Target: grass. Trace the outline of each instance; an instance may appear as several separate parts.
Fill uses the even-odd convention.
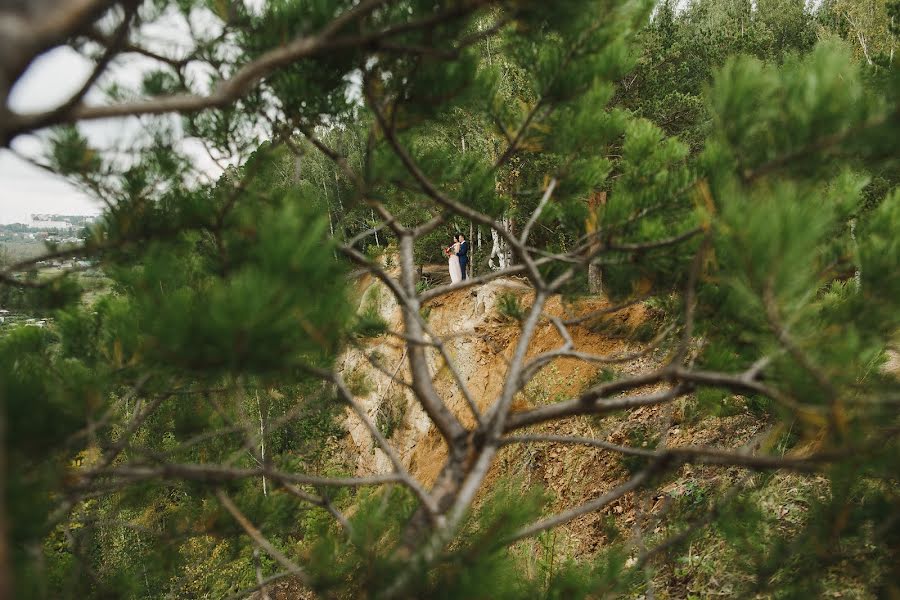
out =
[[[500,295],[497,300],[497,309],[500,317],[504,320],[512,322],[520,322],[524,317],[524,312],[519,297],[512,293],[507,292]]]
[[[585,387],[585,391],[604,383],[608,383],[614,381],[619,377],[619,373],[616,369],[608,367],[603,367],[588,381]]]
[[[431,281],[426,278],[422,277],[417,281],[416,286],[416,292],[421,293],[429,289],[431,289],[432,285]]]
[[[402,424],[407,411],[407,398],[401,393],[395,393],[384,400],[378,410],[376,418],[376,426],[385,438],[390,439],[396,431]]]
[[[361,397],[367,396],[373,389],[371,381],[366,373],[366,369],[358,367],[346,376],[346,384],[349,390],[354,396]]]
[[[41,255],[48,250],[43,242],[31,241],[9,241],[7,242],[0,242],[0,256],[5,255],[9,261],[13,263],[31,259]]]

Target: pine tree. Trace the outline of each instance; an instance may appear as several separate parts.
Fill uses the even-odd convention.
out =
[[[742,574],[743,592],[808,598],[823,591],[819,573],[865,547],[875,593],[896,594],[898,535],[896,378],[881,369],[900,329],[900,191],[896,189],[899,79],[891,66],[871,67],[838,38],[811,44],[812,15],[793,3],[696,3],[680,17],[670,5],[627,0],[421,2],[276,0],[257,4],[182,0],[64,2],[44,0],[5,9],[0,61],[1,137],[7,149],[26,134],[48,131],[45,156],[32,159],[106,203],[107,209],[82,246],[0,267],[0,285],[54,316],[51,328],[17,327],[0,331],[0,597],[243,597],[285,581],[310,594],[341,597],[566,598],[637,594],[648,585],[645,575],[694,535],[720,536]],[[759,505],[760,484],[739,478],[712,503],[687,507],[667,537],[645,532],[649,547],[612,542],[590,561],[563,561],[539,581],[521,575],[527,543],[631,494],[657,491],[686,464],[826,478],[828,492],[809,498],[808,518],[798,532],[780,533]],[[610,303],[654,302],[662,314],[649,346],[663,358],[659,368],[638,375],[605,377],[580,394],[514,410],[513,402],[539,373],[561,357],[602,365],[623,360],[576,348],[568,321],[546,312],[551,298],[584,295],[597,268]],[[782,450],[769,438],[754,453],[713,446],[666,446],[664,436],[623,445],[600,439],[548,434],[543,425],[690,400],[707,413],[739,396],[766,416]],[[504,310],[519,326],[499,396],[480,398],[459,375],[446,342],[427,320],[429,301],[513,275],[525,279],[531,291],[524,303],[512,297]],[[545,493],[488,477],[505,448],[553,444],[600,447],[621,455],[627,476],[591,501],[554,514]],[[10,91],[42,52],[62,45],[93,59],[95,71],[82,89],[53,111],[23,113],[10,107]],[[511,264],[456,284],[422,286],[419,270],[445,232],[471,224],[505,242]],[[424,413],[447,452],[433,482],[415,479],[391,440],[408,402]],[[352,413],[389,467],[374,476],[357,476],[336,450],[345,413]],[[341,373],[336,362],[347,348],[362,349],[371,369],[386,373],[403,391],[389,414],[367,412],[359,400],[371,392],[364,369]],[[108,291],[90,305],[81,301],[78,272],[49,277],[38,267],[47,257],[88,257],[109,281]],[[79,125],[128,116],[141,124],[128,159],[94,146]],[[351,283],[359,271],[377,279],[402,313],[403,331],[389,331],[373,297],[358,306]],[[444,365],[469,411],[460,415],[437,390],[431,364]],[[147,32],[176,22],[191,34],[188,48],[160,48]],[[366,347],[369,337],[400,340],[403,362],[394,370]],[[554,326],[564,345],[535,355],[528,352],[538,327]],[[222,164],[216,178],[198,171],[192,145]],[[144,79],[132,90],[115,66],[140,66]],[[687,55],[712,35],[714,55]],[[391,242],[397,263],[372,257]],[[106,93],[103,104],[87,100],[91,89]]]

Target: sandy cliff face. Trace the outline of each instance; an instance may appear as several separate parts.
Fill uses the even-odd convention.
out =
[[[518,280],[500,279],[472,289],[458,291],[429,302],[423,310],[432,333],[443,339],[448,353],[479,408],[486,411],[499,396],[505,377],[508,360],[518,339],[518,325],[499,316],[497,301],[503,294],[514,294],[525,307],[531,302],[531,290]],[[392,376],[408,381],[409,375],[402,340],[395,336],[383,336],[358,349],[347,351],[339,364],[340,372],[363,393],[357,399],[374,421],[384,423],[399,414],[403,416],[392,430],[391,441],[413,474],[430,483],[445,456],[443,445],[424,412],[403,385],[392,380]],[[596,374],[599,368],[569,359],[555,361],[516,400],[516,408],[579,393]],[[374,449],[371,437],[360,420],[349,412],[346,423],[359,458],[355,467],[360,475],[389,471],[391,467],[386,455],[379,449]],[[401,309],[384,285],[371,277],[360,282],[360,310],[377,310],[396,333],[403,330]],[[433,348],[428,356],[438,393],[465,424],[470,425],[475,421],[441,354]],[[573,327],[572,332],[578,349],[605,354],[614,354],[635,350],[629,344],[594,333],[583,327]],[[545,322],[539,327],[529,351],[529,355],[554,349],[562,344],[562,339],[551,323]],[[548,304],[547,314],[562,316],[566,310],[590,311],[602,307],[603,301],[586,301],[575,307],[564,307],[558,297]],[[632,307],[612,317],[633,325],[639,323],[645,311],[642,307]],[[372,366],[365,354],[373,355],[384,368],[380,370]],[[625,365],[632,372],[640,369],[641,361]]]
[[[428,303],[423,309],[432,333],[444,339],[446,348],[481,411],[487,410],[499,397],[509,358],[518,339],[518,325],[501,317],[497,306],[502,294],[514,294],[525,307],[532,301],[530,288],[517,279],[501,279],[467,290],[458,291]],[[430,485],[446,458],[446,448],[424,412],[403,385],[391,380],[391,376],[410,380],[402,339],[384,335],[344,354],[338,366],[346,379],[356,384],[359,403],[382,428],[413,475]],[[747,411],[691,424],[684,422],[684,401],[673,405],[643,408],[624,414],[601,418],[579,418],[540,427],[538,432],[595,437],[619,444],[656,444],[663,436],[668,445],[704,444],[732,448],[762,443],[768,432],[763,423]],[[559,510],[596,498],[629,476],[620,456],[595,448],[555,444],[507,447],[500,454],[489,479],[512,476],[528,485],[541,485],[556,497],[553,509]],[[626,529],[642,516],[663,510],[667,501],[684,493],[700,478],[719,477],[711,471],[684,466],[680,479],[653,493],[629,495],[600,512],[581,517],[565,527],[567,551],[573,555],[589,554],[605,543],[610,517]],[[550,364],[517,396],[513,410],[567,399],[589,387],[600,375],[600,367],[571,359],[559,359]],[[652,317],[645,306],[636,305],[605,317],[605,327],[574,326],[570,329],[577,350],[611,356],[641,352],[641,346],[609,332],[632,330]],[[362,422],[349,411],[346,417],[350,449],[358,476],[391,471],[388,457],[375,444]],[[401,309],[387,289],[374,278],[366,277],[359,281],[359,310],[376,309],[395,332],[403,332]],[[430,351],[429,360],[437,391],[464,423],[470,426],[474,421],[464,399],[437,349]],[[557,316],[582,315],[609,306],[603,298],[587,299],[568,306],[556,297],[547,305],[546,314]],[[554,326],[546,319],[538,328],[529,349],[529,357],[557,348],[564,342]],[[613,367],[617,374],[634,375],[657,367],[664,356],[649,354]],[[374,353],[383,370],[373,368],[365,355]]]

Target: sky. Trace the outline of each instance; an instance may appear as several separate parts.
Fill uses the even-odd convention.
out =
[[[53,176],[22,160],[9,150],[1,149],[0,154],[0,223],[29,222],[31,214],[42,214],[46,213],[83,215],[99,213],[100,208],[97,202],[88,197],[63,179]],[[20,80],[12,91],[9,104],[15,111],[32,112],[50,109],[60,104],[79,88],[90,72],[90,64],[70,49],[58,48],[39,58]],[[22,136],[14,141],[13,148],[18,152],[30,155],[39,155],[42,144],[36,136]]]
[[[19,158],[17,153],[32,157],[42,157],[44,149],[42,138],[46,132],[36,135],[20,136],[11,144],[14,152],[0,148],[0,223],[29,222],[31,214],[56,214],[85,215],[98,214],[103,206],[100,202],[86,195],[63,178],[52,175]],[[59,106],[79,90],[92,71],[92,63],[69,47],[61,46],[37,58],[12,89],[9,104],[13,110],[24,113],[45,111]],[[182,55],[192,40],[183,20],[167,14],[157,22],[140,29],[141,42],[154,50],[175,56]],[[141,131],[137,119],[129,121],[121,119],[100,121],[79,124],[79,129],[93,146],[103,148],[129,148]],[[126,86],[138,84],[146,70],[158,66],[152,60],[130,56],[125,59],[115,61],[108,71],[109,75]],[[187,142],[181,147],[194,158],[198,170],[214,178],[222,171],[202,151]],[[215,22],[199,13],[195,25],[201,31],[216,27]],[[103,103],[101,92],[93,91],[84,100],[89,104]],[[255,6],[260,3],[255,0],[248,5]]]

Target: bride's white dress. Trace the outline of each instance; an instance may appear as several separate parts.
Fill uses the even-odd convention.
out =
[[[453,244],[453,250],[454,254],[451,254],[448,261],[451,283],[456,283],[462,279],[462,274],[458,256],[454,252],[458,252],[459,244]]]

